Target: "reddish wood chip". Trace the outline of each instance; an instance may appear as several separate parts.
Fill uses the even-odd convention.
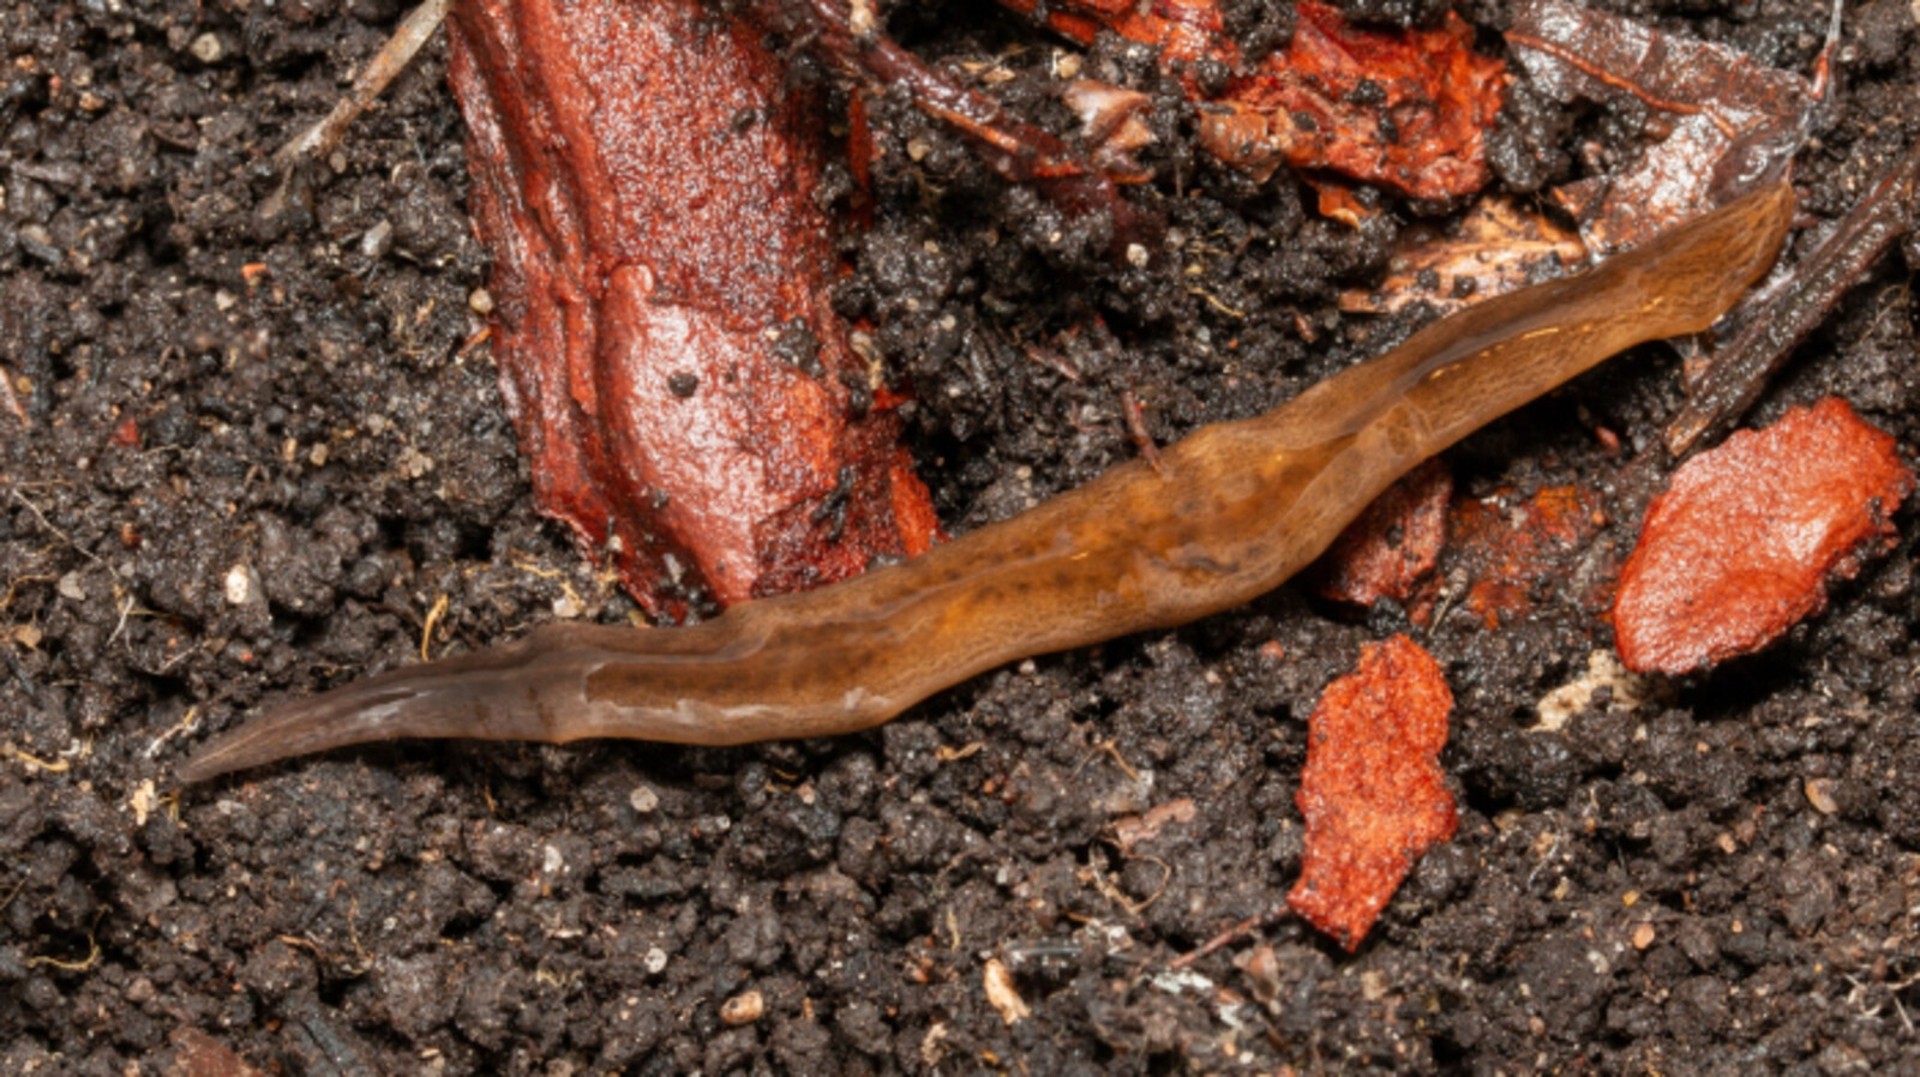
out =
[[[1861,420],[1844,400],[1831,396],[1810,408],[1795,408],[1765,430],[1737,432],[1722,445],[1687,462],[1673,476],[1668,490],[1651,503],[1638,544],[1625,566],[1613,614],[1618,649],[1627,667],[1639,671],[1686,672],[1765,647],[1802,619],[1823,609],[1829,577],[1851,578],[1866,558],[1885,551],[1896,539],[1888,517],[1913,488],[1914,478],[1898,457],[1893,438]]]
[[[1471,51],[1472,29],[1450,10],[1437,29],[1394,31],[1356,28],[1333,7],[1311,0],[1298,3],[1296,32],[1287,48],[1271,56],[1254,72],[1231,83],[1223,100],[1230,108],[1219,123],[1202,116],[1201,141],[1214,153],[1257,174],[1282,158],[1295,168],[1323,168],[1420,198],[1443,199],[1475,193],[1488,181],[1483,139],[1501,108],[1507,76],[1504,64]]]
[[[590,554],[609,548],[628,588],[651,614],[679,618],[702,593],[723,604],[824,583],[860,572],[874,558],[924,551],[935,532],[929,499],[896,441],[898,420],[827,301],[834,268],[829,223],[811,200],[821,166],[809,108],[786,90],[786,73],[757,28],[717,17],[697,0],[477,0],[452,6],[450,78],[468,125],[474,225],[492,254],[502,386],[532,467],[541,510],[569,524]]]
[[[1309,720],[1309,755],[1296,801],[1308,826],[1301,875],[1288,897],[1291,908],[1350,952],[1357,948],[1405,876],[1431,844],[1451,838],[1457,826],[1455,805],[1436,759],[1447,739],[1452,696],[1438,663],[1409,637],[1399,635],[1364,649],[1357,671],[1330,683]]]
[[[1229,83],[1224,93],[1208,98],[1189,80],[1189,95],[1204,101],[1199,142],[1222,160],[1264,179],[1283,162],[1300,169],[1324,169],[1421,198],[1444,199],[1477,192],[1488,179],[1483,140],[1502,104],[1507,75],[1502,62],[1472,52],[1472,28],[1450,11],[1434,30],[1379,30],[1353,26],[1331,5],[1300,0],[1292,42]],[[1218,0],[1161,0],[1147,5],[1130,0],[1058,0],[1045,6],[1050,27],[1086,44],[1102,29],[1161,48],[1163,64],[1176,70],[1205,59],[1237,70],[1240,54],[1224,30]],[[1008,7],[1030,12],[1040,6],[1035,0],[1002,0]]]
[[[1330,599],[1369,608],[1385,597],[1404,603],[1413,594],[1416,584],[1433,569],[1446,538],[1447,505],[1453,491],[1450,471],[1436,458],[1407,475],[1374,501],[1360,517],[1344,531],[1317,565],[1319,593]]]
[[[1584,548],[1606,520],[1601,494],[1591,489],[1573,486],[1544,487],[1526,500],[1513,503],[1511,491],[1502,490],[1489,497],[1467,500],[1455,506],[1450,517],[1454,557],[1471,581],[1464,603],[1490,628],[1529,612],[1537,592],[1550,583],[1567,583],[1567,567],[1574,555]],[[1595,613],[1604,607],[1604,599],[1594,606]]]

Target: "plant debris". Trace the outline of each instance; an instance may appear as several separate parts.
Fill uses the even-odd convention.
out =
[[[1484,498],[1465,500],[1454,505],[1449,522],[1452,539],[1447,553],[1471,581],[1463,604],[1490,629],[1525,615],[1531,609],[1538,590],[1550,581],[1559,587],[1567,584],[1567,567],[1572,555],[1584,548],[1606,521],[1600,493],[1585,487],[1562,485],[1544,488],[1517,503],[1515,491],[1501,489]]]
[[[1521,5],[1506,36],[1517,62],[1541,91],[1561,102],[1634,99],[1659,117],[1649,128],[1666,133],[1627,168],[1562,185],[1554,197],[1577,218],[1590,249],[1604,254],[1638,245],[1674,224],[1717,207],[1754,188],[1763,176],[1775,175],[1804,143],[1815,98],[1810,84],[1796,74],[1767,67],[1729,47],[1665,33],[1639,21],[1554,0],[1531,0]]]
[[[1446,541],[1447,506],[1453,491],[1451,472],[1437,457],[1416,468],[1373,501],[1361,516],[1349,525],[1315,567],[1317,592],[1328,599],[1369,608],[1386,598],[1405,604],[1413,595],[1417,584],[1431,572]]]
[[[1587,248],[1577,233],[1557,223],[1552,217],[1507,196],[1490,196],[1477,202],[1456,222],[1442,232],[1423,225],[1407,229],[1396,242],[1387,275],[1371,288],[1346,290],[1340,297],[1340,308],[1347,312],[1392,314],[1418,303],[1428,305],[1437,316],[1453,312],[1473,303],[1581,269],[1591,260]]]
[[[1668,450],[1676,457],[1740,419],[1797,346],[1823,320],[1839,300],[1903,233],[1915,228],[1916,197],[1920,195],[1920,141],[1916,142],[1883,172],[1873,187],[1809,254],[1738,310],[1738,329],[1705,363],[1689,364],[1688,402],[1667,428]]]
[[[1309,719],[1308,756],[1296,801],[1307,826],[1301,876],[1288,895],[1289,907],[1351,952],[1357,948],[1405,876],[1432,844],[1452,838],[1457,825],[1455,805],[1437,758],[1446,741],[1453,698],[1438,662],[1409,637],[1398,635],[1364,648],[1356,671],[1329,684]]]
[[[1449,10],[1435,29],[1375,29],[1356,26],[1330,4],[1301,0],[1291,43],[1228,80],[1222,92],[1208,93],[1190,76],[1187,92],[1201,107],[1199,143],[1220,159],[1264,181],[1283,163],[1302,170],[1325,170],[1421,199],[1446,200],[1478,192],[1488,180],[1483,141],[1500,109],[1507,77],[1503,63],[1472,51],[1472,28]],[[1045,7],[1047,24],[1067,37],[1089,45],[1101,28],[1162,49],[1162,64],[1177,71],[1208,61],[1237,71],[1242,65],[1238,49],[1224,33],[1220,7],[1210,0],[1144,6],[1100,0],[1070,0]],[[1354,202],[1339,195],[1340,188],[1317,179],[1325,208],[1353,212]],[[1004,0],[1010,8],[1030,13],[1041,6],[1033,0]]]
[[[898,397],[855,351],[826,294],[835,269],[828,220],[812,198],[822,165],[810,107],[786,85],[784,67],[752,24],[720,24],[695,0],[636,5],[600,0],[557,8],[548,0],[477,0],[455,6],[449,21],[452,84],[467,122],[475,228],[493,253],[497,359],[543,512],[567,523],[588,552],[610,551],[624,584],[650,614],[678,620],[710,600],[720,605],[815,586],[859,573],[875,560],[924,552],[937,530],[930,502],[898,440]]]
[[[1078,217],[1104,215],[1110,235],[1109,251],[1124,258],[1130,248],[1143,252],[1157,241],[1161,222],[1137,209],[1118,193],[1116,182],[1138,183],[1148,179],[1114,143],[1096,138],[1103,151],[1090,158],[1054,134],[1008,115],[998,102],[947,73],[929,65],[884,34],[873,19],[871,3],[836,0],[759,0],[751,6],[755,18],[765,27],[779,30],[835,69],[877,93],[905,91],[919,109],[967,136],[984,162],[1007,182],[1033,185],[1057,205]],[[1114,121],[1125,129],[1124,115]]]
[[[1861,420],[1845,400],[1830,396],[1809,408],[1795,408],[1765,430],[1738,432],[1719,447],[1689,461],[1674,473],[1668,489],[1650,504],[1639,542],[1623,570],[1613,616],[1619,652],[1629,669],[1677,674],[1705,668],[1727,658],[1759,651],[1826,604],[1828,579],[1853,577],[1865,560],[1889,549],[1897,537],[1889,517],[1912,489],[1915,479],[1899,458],[1893,438]]]

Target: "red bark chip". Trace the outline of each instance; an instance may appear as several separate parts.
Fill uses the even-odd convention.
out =
[[[1625,664],[1636,671],[1687,672],[1766,647],[1800,620],[1823,609],[1829,577],[1852,578],[1866,558],[1882,553],[1896,540],[1888,517],[1913,488],[1913,475],[1899,460],[1893,438],[1861,420],[1844,400],[1830,396],[1810,408],[1795,408],[1766,430],[1737,432],[1718,448],[1690,460],[1673,475],[1669,489],[1651,502],[1638,544],[1625,566],[1613,614],[1618,649]]]
[[[1567,565],[1590,541],[1606,521],[1601,494],[1589,488],[1568,485],[1542,488],[1523,501],[1515,501],[1513,491],[1503,490],[1487,498],[1465,500],[1454,507],[1449,520],[1453,546],[1450,556],[1471,581],[1464,603],[1490,629],[1526,615],[1533,608],[1536,594],[1568,583]]]
[[[1224,99],[1231,107],[1235,121],[1216,129],[1202,116],[1201,142],[1223,159],[1259,173],[1263,162],[1282,157],[1295,168],[1323,168],[1420,198],[1443,199],[1476,193],[1489,178],[1483,142],[1502,105],[1507,77],[1503,64],[1472,51],[1472,29],[1450,10],[1436,30],[1379,31],[1353,26],[1332,5],[1300,0],[1295,33],[1288,47],[1230,86]],[[1261,119],[1265,136],[1250,139],[1255,115]]]
[[[1452,837],[1457,825],[1455,805],[1436,759],[1447,738],[1452,696],[1437,661],[1405,635],[1365,647],[1356,671],[1329,684],[1309,721],[1309,755],[1296,801],[1308,827],[1301,875],[1287,898],[1293,910],[1351,952],[1357,948],[1403,879],[1430,845]]]
[[[1447,505],[1452,493],[1451,475],[1444,464],[1434,458],[1406,476],[1380,496],[1337,539],[1317,566],[1319,593],[1330,599],[1369,608],[1385,597],[1405,603],[1420,580],[1433,569],[1446,538]]]
[[[1189,96],[1202,103],[1198,140],[1209,152],[1263,180],[1283,162],[1300,169],[1323,169],[1419,198],[1444,199],[1474,193],[1487,183],[1484,138],[1501,108],[1508,76],[1503,63],[1472,51],[1472,28],[1449,10],[1436,29],[1383,30],[1354,26],[1335,7],[1312,0],[1300,0],[1294,36],[1288,45],[1234,78],[1220,94],[1204,94],[1196,80],[1187,80]],[[1058,0],[1045,6],[1050,27],[1082,43],[1091,43],[1103,27],[1128,39],[1160,47],[1162,64],[1177,71],[1206,61],[1234,71],[1243,66],[1216,0],[1161,0],[1147,5],[1128,0]],[[1007,6],[1027,13],[1040,8],[1037,0],[1001,0]]]
[[[935,533],[931,504],[897,439],[899,421],[828,301],[836,266],[828,220],[812,199],[823,163],[812,110],[788,88],[788,73],[754,25],[718,17],[696,0],[470,0],[453,6],[448,22],[451,84],[467,122],[474,226],[491,253],[503,393],[529,458],[541,511],[567,523],[590,554],[612,553],[624,584],[651,614],[678,619],[701,594],[723,605],[850,577],[877,557],[922,553]]]

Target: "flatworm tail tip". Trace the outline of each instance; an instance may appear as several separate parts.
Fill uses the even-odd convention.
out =
[[[453,674],[477,663],[468,658],[407,667],[305,698],[294,699],[217,736],[190,755],[174,772],[178,784],[186,785],[293,757],[354,745],[402,738],[459,735],[476,706],[474,684]]]

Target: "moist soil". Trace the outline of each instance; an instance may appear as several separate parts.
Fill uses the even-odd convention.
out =
[[[1683,397],[1670,348],[1642,348],[1449,452],[1458,497],[1505,507],[1559,484],[1595,491],[1605,519],[1493,624],[1459,600],[1476,569],[1450,550],[1428,627],[1392,607],[1355,614],[1295,586],[1193,626],[1016,664],[940,695],[867,735],[730,749],[407,742],[329,754],[178,791],[168,774],[190,748],[277,699],[571,619],[622,622],[636,615],[607,572],[538,516],[483,341],[486,258],[467,228],[462,138],[438,41],[330,157],[286,172],[270,154],[329,108],[402,14],[399,0],[0,0],[0,362],[20,407],[0,406],[0,1072],[530,1072],[1344,1070],[1849,1073],[1920,1070],[1920,658],[1911,507],[1895,517],[1903,539],[1773,650],[1687,679],[1580,693],[1562,727],[1542,728],[1535,706],[1612,643],[1593,590],[1619,563],[1667,469],[1658,434]],[[1104,231],[992,176],[964,143],[892,94],[876,98],[871,228],[848,227],[839,302],[915,396],[908,437],[952,533],[1004,518],[1137,453],[1122,407],[1131,392],[1155,440],[1260,411],[1401,338],[1414,321],[1339,314],[1337,292],[1377,281],[1395,233],[1430,208],[1398,205],[1359,231],[1320,220],[1295,178],[1257,185],[1192,152],[1192,114],[1141,51],[1106,43],[1082,55],[1083,72],[1150,91],[1154,182],[1129,193],[1167,221],[1167,240],[1144,269],[1106,258]],[[1173,963],[1233,924],[1282,909],[1303,845],[1295,799],[1313,702],[1367,642],[1405,629],[1441,660],[1457,698],[1444,762],[1462,809],[1457,837],[1426,855],[1355,955],[1284,914],[1185,968]],[[1837,102],[1797,167],[1810,222],[1839,215],[1920,129],[1920,8],[1877,0],[1847,10]],[[1920,446],[1913,238],[1853,290],[1762,400],[1757,419],[1838,392],[1913,453]],[[974,63],[1018,115],[1070,132],[1052,87],[1060,42],[984,4],[900,10],[891,29],[931,60]],[[1659,119],[1637,109],[1562,110],[1520,96],[1494,137],[1497,184],[1525,194],[1616,159]],[[1823,5],[1687,3],[1633,13],[1807,71],[1825,29]],[[1286,13],[1236,3],[1233,28],[1256,51],[1285,35]],[[1463,10],[1494,51],[1507,8],[1477,1]],[[1418,15],[1414,5],[1364,5],[1376,19]],[[1027,1015],[986,984],[996,965]],[[1166,804],[1147,833],[1118,824]]]

